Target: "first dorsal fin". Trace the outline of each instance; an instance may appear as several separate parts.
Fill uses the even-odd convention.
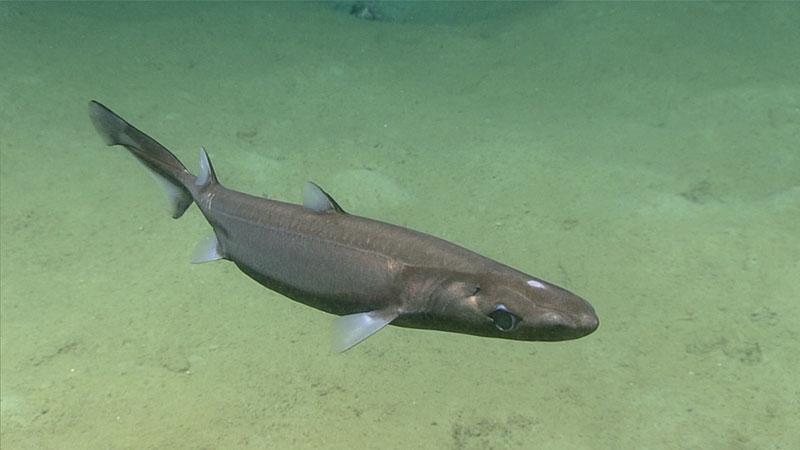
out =
[[[316,184],[312,182],[306,182],[304,186],[304,206],[321,213],[324,212],[343,213],[344,215],[345,212],[332,197]]]

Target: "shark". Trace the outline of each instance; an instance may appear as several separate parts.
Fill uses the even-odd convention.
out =
[[[347,213],[332,197],[315,183],[309,182],[304,185],[302,206],[230,190],[220,183],[205,148],[201,148],[199,170],[195,176],[172,152],[97,101],[90,101],[88,115],[107,146],[124,146],[164,189],[173,219],[179,219],[191,204],[196,204],[214,232],[198,244],[192,257],[194,264],[227,259],[245,274],[265,287],[303,304],[338,316],[331,324],[331,347],[334,352],[344,352],[389,325],[522,341],[565,341],[583,337],[598,329],[599,319],[590,303],[566,289],[522,272],[448,241],[411,229]]]

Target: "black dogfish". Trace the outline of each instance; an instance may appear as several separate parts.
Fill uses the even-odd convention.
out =
[[[582,298],[562,288],[514,269],[449,242],[417,231],[346,213],[333,198],[312,182],[305,185],[304,205],[296,205],[254,196],[228,189],[220,184],[205,150],[201,154],[199,175],[193,175],[170,151],[99,103],[92,100],[88,108],[94,125],[107,144],[124,146],[144,165],[165,188],[174,218],[179,218],[192,203],[196,203],[215,233],[199,245],[193,260],[199,262],[227,259],[235,263],[240,270],[264,286],[306,305],[341,316],[333,321],[332,348],[338,352],[347,350],[389,324],[405,327],[438,330],[490,337],[530,341],[559,341],[580,338],[593,332],[600,324],[593,307]]]

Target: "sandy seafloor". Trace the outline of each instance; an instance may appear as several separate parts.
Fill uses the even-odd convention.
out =
[[[615,3],[499,4],[483,18],[455,13],[390,23],[360,20],[321,4],[27,4],[0,2],[0,63],[2,414],[2,449],[80,448],[143,449],[247,448],[628,449],[800,449],[800,80],[800,3]],[[98,99],[168,146],[195,171],[200,145],[208,149],[220,180],[231,188],[296,203],[305,179],[319,182],[347,211],[436,234],[574,291],[593,303],[602,323],[593,336],[559,343],[518,342],[389,327],[343,355],[331,355],[328,345],[330,316],[262,288],[227,262],[189,265],[192,247],[211,231],[194,206],[179,222],[169,219],[158,187],[123,149],[104,147],[87,117],[87,101]]]

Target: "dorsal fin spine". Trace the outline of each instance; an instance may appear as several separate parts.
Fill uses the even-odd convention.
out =
[[[204,147],[201,147],[200,169],[195,184],[199,186],[205,187],[218,183],[212,164]]]

